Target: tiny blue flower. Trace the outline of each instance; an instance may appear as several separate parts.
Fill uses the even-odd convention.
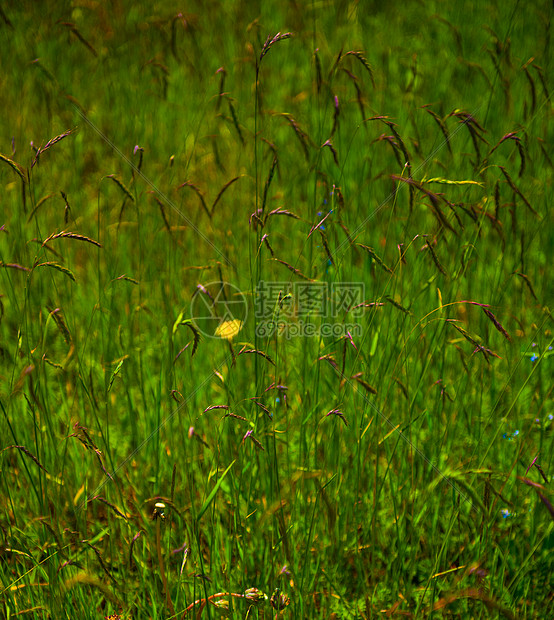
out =
[[[554,415],[553,414],[549,414],[548,417],[549,420],[553,420],[554,419]]]
[[[513,433],[513,437],[515,437],[519,434],[519,430],[517,430]]]
[[[533,354],[530,359],[531,362],[535,362],[538,358],[539,357],[535,354]]]
[[[501,510],[502,517],[505,519],[510,517],[511,515],[511,514],[508,509],[505,508]]]

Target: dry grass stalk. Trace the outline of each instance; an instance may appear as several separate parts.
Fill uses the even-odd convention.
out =
[[[112,280],[113,281],[127,281],[135,285],[139,285],[139,281],[131,277],[124,274],[122,275],[117,277]]]
[[[436,266],[443,275],[448,276],[447,272],[441,264],[436,253],[433,247],[433,242],[427,242],[425,246],[423,247],[428,249]]]
[[[334,260],[328,244],[326,235],[325,234],[322,230],[319,230],[320,235],[322,240],[322,243],[329,261],[333,266],[335,266],[335,262]]]
[[[364,67],[367,71],[369,75],[374,89],[376,88],[373,69],[361,51],[349,51],[344,54],[344,57],[349,56],[354,56]]]
[[[356,243],[356,245],[366,251],[377,264],[383,269],[390,274],[394,275],[393,270],[387,266],[371,247],[365,245],[360,243]]]
[[[277,166],[278,160],[276,155],[274,155],[271,167],[268,174],[264,187],[263,199],[262,201],[261,212],[263,213],[266,205],[269,188],[273,179],[275,171]]]
[[[264,227],[265,221],[261,219],[262,211],[261,209],[256,209],[258,210],[254,212],[250,215],[249,220],[249,224],[255,231],[259,225],[262,229]]]
[[[203,194],[197,186],[190,181],[187,181],[178,186],[178,190],[184,187],[189,187],[195,192],[199,199],[204,210],[211,220],[211,213],[207,205]]]
[[[267,414],[271,420],[273,416],[269,409],[262,403],[257,400],[260,397],[251,397],[250,399]]]
[[[318,361],[325,361],[334,369],[338,372],[340,373],[341,372],[338,366],[338,364],[334,358],[331,354],[326,354],[318,358]]]
[[[529,63],[527,63],[523,66],[523,70],[525,74],[529,84],[531,93],[531,113],[534,114],[536,107],[536,89],[534,80],[529,71],[527,67]],[[531,64],[533,59],[530,60]]]
[[[106,575],[112,580],[114,584],[119,585],[117,581],[113,576],[106,565],[99,550],[93,545],[87,541],[83,539],[84,544],[94,551],[101,566]]]
[[[268,362],[274,366],[275,366],[275,362],[271,359],[271,357],[264,352],[260,350],[254,349],[248,349],[245,347],[243,347],[236,356],[240,356],[242,354],[255,354],[260,356],[267,360]]]
[[[228,107],[231,114],[232,121],[241,142],[244,147],[245,141],[236,113],[231,97],[227,96]]]
[[[329,211],[317,224],[313,225],[308,234],[307,238],[309,238],[314,231],[318,229],[320,229],[321,226],[330,215],[331,215],[332,211]]]
[[[144,151],[144,148],[139,146],[140,145],[136,145],[133,151],[133,155],[135,155],[139,152],[139,159],[138,163],[136,167],[140,174],[143,162]],[[135,178],[135,170],[133,167],[132,173],[133,181]]]
[[[252,428],[245,433],[245,434],[242,439],[241,443],[243,443],[248,439],[252,440],[252,441],[257,449],[260,450],[260,448],[263,452],[265,449],[264,448],[258,439],[254,436]]]
[[[30,271],[30,269],[18,264],[14,263],[6,263],[2,261],[0,261],[0,267],[14,269],[26,272]]]
[[[95,496],[87,500],[87,504],[92,502],[93,501],[97,500],[101,502],[111,508],[117,515],[126,520],[127,520],[127,516],[122,512],[113,504],[108,501],[104,498],[100,496]]]
[[[299,277],[307,281],[313,282],[316,281],[312,279],[305,275],[298,269],[294,267],[285,261],[277,258],[273,258],[270,260],[273,260],[282,264],[293,273]]]
[[[174,358],[173,363],[174,365],[180,357],[184,352],[190,345],[190,343],[187,343],[177,354]]]
[[[211,217],[213,217],[214,211],[216,206],[220,200],[224,192],[233,184],[242,177],[238,176],[237,176],[226,183],[219,192],[214,201],[212,205],[211,212]]]
[[[57,194],[53,193],[45,196],[39,200],[34,208],[31,212],[26,222],[30,222],[40,207],[49,199],[56,195]]]
[[[247,422],[246,421],[248,420],[244,417],[239,415],[232,412],[228,412],[230,413],[225,414],[225,417],[231,417],[235,419],[236,419]]]
[[[272,257],[276,256],[275,255],[273,250],[270,244],[269,245],[268,234],[264,234],[262,237],[259,249],[258,248],[258,252],[261,247],[261,243],[264,243],[268,249]]]
[[[486,607],[489,614],[494,615],[498,617],[497,611],[508,620],[516,620],[517,617],[503,604],[490,597],[484,592],[482,588],[474,588],[468,587],[448,595],[436,601],[433,605],[432,609],[428,609],[423,612],[425,616],[429,615],[434,611],[444,609],[451,604],[463,598],[468,598],[482,601]],[[447,611],[442,613],[447,616]]]
[[[66,344],[71,345],[72,343],[72,337],[70,332],[64,320],[62,312],[60,308],[57,308],[53,310],[49,309],[50,315],[53,319],[62,335]]]
[[[31,165],[31,169],[39,162],[39,158],[43,153],[62,140],[68,136],[76,132],[78,129],[71,129],[53,138],[49,141],[47,143],[44,147],[39,147],[36,151],[35,157]]]
[[[219,96],[217,100],[216,106],[216,110],[219,110],[221,103],[221,101],[225,93],[224,92],[225,81],[227,73],[224,67],[219,67],[216,72],[216,76],[218,73],[220,76],[219,90],[218,91]]]
[[[358,80],[353,80],[353,82],[356,92],[356,100],[360,111],[362,122],[366,118],[364,102],[362,93],[357,81]]]
[[[470,113],[463,111],[455,110],[448,116],[454,116],[459,119],[459,122],[463,124],[468,128],[478,160],[481,161],[481,156],[479,146],[479,141],[488,144],[487,140],[480,134],[487,132],[476,120]]]
[[[323,80],[322,79],[322,71],[321,62],[319,58],[319,50],[318,48],[314,51],[314,55],[316,74],[316,84],[318,95],[320,94]]]
[[[0,7],[0,15],[7,26],[8,26],[13,29],[14,28],[13,25],[5,13],[1,6]]]
[[[475,347],[474,353],[478,352],[482,352],[487,362],[490,364],[489,355],[493,356],[500,359],[500,356],[491,350],[483,346],[479,343],[464,329],[457,325],[455,319],[446,319],[446,322],[451,325],[469,342]]]
[[[441,200],[445,202],[451,209],[453,211],[452,205],[441,195],[433,192],[425,188],[419,183],[413,179],[391,174],[391,179],[403,182],[425,194],[429,198],[431,205],[431,209],[433,213],[442,225],[447,228],[458,237],[458,233],[448,221],[442,212],[439,205]]]
[[[411,169],[410,156],[404,143],[404,142],[395,127],[395,124],[390,121],[382,120],[390,129],[394,135],[404,156],[404,162],[407,167],[410,178],[411,176]]]
[[[445,142],[451,155],[452,153],[452,148],[450,143],[449,134],[445,124],[443,120],[432,110],[428,107],[432,104],[427,104],[421,107],[429,114],[430,114],[438,125],[445,139]]]
[[[79,31],[74,23],[61,21],[59,20],[57,23],[68,28],[73,35],[92,53],[94,57],[98,57],[98,54],[95,49],[89,41],[85,39],[85,38]]]
[[[535,69],[539,76],[543,89],[546,100],[549,101],[550,99],[550,94],[547,86],[542,67],[533,63],[533,68]]]
[[[514,274],[519,276],[526,284],[533,297],[537,302],[538,300],[533,287],[529,278],[526,274],[519,272],[514,272]]]
[[[387,135],[382,133],[379,137],[374,140],[374,142],[385,141],[391,145],[394,154],[399,167],[402,168],[404,164],[403,164],[401,155],[401,151],[399,146],[396,142],[393,136]]]
[[[343,55],[343,49],[341,48],[338,53],[334,63],[333,64],[328,74],[328,76],[329,80],[330,80],[341,60]]]
[[[14,449],[18,450],[27,456],[34,461],[37,466],[45,472],[49,473],[47,469],[41,464],[37,457],[34,456],[25,446],[17,445],[10,445],[0,450],[0,452],[4,452],[5,450]]]
[[[403,306],[398,302],[388,295],[386,295],[385,298],[390,303],[395,307],[400,310],[404,313],[408,315],[412,314],[410,310],[409,310]]]
[[[335,148],[330,139],[329,139],[324,143],[322,144],[321,148],[323,148],[328,147],[332,153],[335,164],[339,167],[338,153],[337,152]]]
[[[503,166],[498,166],[502,172],[506,179],[509,185],[516,194],[522,199],[525,204],[537,218],[539,215],[533,208],[529,202],[522,193],[515,185],[509,174]]]
[[[494,314],[489,310],[485,307],[482,306],[482,310],[486,315],[492,322],[497,330],[508,340],[511,341],[511,339],[508,333],[505,329],[496,318]]]
[[[64,214],[64,225],[67,225],[69,221],[69,218],[71,210],[67,199],[67,195],[63,191],[59,191],[65,203]]]
[[[306,132],[302,129],[296,120],[291,114],[287,113],[281,113],[280,116],[284,117],[290,125],[301,144],[306,159],[308,162],[310,158],[309,151],[309,147],[313,146],[313,143]]]
[[[495,218],[498,222],[499,220],[500,208],[500,198],[499,185],[499,181],[497,180],[495,184],[494,196],[495,204]]]
[[[178,324],[188,327],[192,331],[193,335],[193,345],[192,349],[191,358],[194,357],[201,339],[200,333],[194,325],[191,320],[184,320]]]
[[[16,172],[23,182],[27,182],[27,172],[25,168],[18,163],[4,155],[0,153],[0,161],[4,161],[7,164]]]
[[[85,571],[80,571],[80,572],[66,579],[62,587],[62,591],[68,591],[75,587],[79,587],[86,586],[90,588],[97,588],[105,599],[112,602],[115,605],[121,606],[119,601],[110,588],[99,579],[91,575]],[[95,548],[94,550],[98,556],[98,552]],[[85,544],[90,545],[85,540]]]
[[[124,183],[113,174],[109,174],[111,175],[107,175],[107,178],[111,179],[122,191],[126,196],[128,198],[133,202],[136,200],[130,190],[126,187]]]
[[[94,245],[101,248],[102,246],[100,243],[90,238],[80,234],[66,231],[63,231],[59,233],[55,233],[51,235],[46,239],[42,243],[42,248],[51,241],[56,239],[63,238],[73,239],[86,242]]]
[[[206,408],[203,413],[206,413],[213,410],[217,410],[221,409],[226,410],[230,410],[230,406],[228,405],[213,405]]]
[[[347,427],[348,423],[344,415],[344,413],[337,409],[333,409],[326,414],[326,418],[327,417],[331,415],[335,415],[339,417]]]
[[[339,98],[335,95],[334,98],[334,105],[333,124],[330,136],[330,140],[332,138],[338,126],[338,121],[340,114]]]
[[[76,281],[74,274],[68,268],[56,262],[47,261],[49,262],[38,263],[34,266],[35,268],[44,267],[52,268],[57,270],[63,273],[67,276],[73,281]]]
[[[381,307],[386,305],[386,303],[382,302],[363,302],[361,303],[356,305],[351,308],[351,310],[354,310],[358,308],[372,308]]]
[[[503,136],[500,140],[488,153],[487,158],[504,142],[507,140],[513,140],[516,144],[517,149],[520,156],[520,168],[518,174],[519,177],[521,177],[525,169],[526,161],[525,153],[523,145],[521,140],[517,134],[517,132],[509,132]]]
[[[360,385],[368,392],[373,394],[377,394],[377,390],[372,386],[364,380],[362,378],[362,373],[358,373],[350,377],[354,380]]]
[[[292,37],[292,32],[282,33],[278,32],[274,37],[268,36],[262,48],[257,65],[259,66],[264,56],[268,53],[272,46],[281,41]]]
[[[157,203],[159,207],[164,224],[167,231],[172,235],[172,230],[166,215],[164,206],[162,202],[153,190],[149,190],[148,192]]]
[[[185,31],[189,31],[193,29],[187,18],[183,13],[179,12],[173,18],[171,22],[171,47],[172,53],[175,59],[179,61],[181,60],[178,55],[177,48],[177,24],[181,23]]]

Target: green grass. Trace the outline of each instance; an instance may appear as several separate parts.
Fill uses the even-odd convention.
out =
[[[0,13],[0,188],[0,423],[2,615],[7,618],[194,618],[201,612],[195,601],[212,597],[200,617],[219,617],[218,601],[233,618],[274,618],[277,587],[287,599],[282,618],[371,618],[396,613],[413,617],[546,618],[552,605],[553,507],[552,287],[548,267],[553,245],[552,3],[453,3],[267,2],[111,3],[22,3]],[[332,291],[346,284],[363,286],[363,297],[346,297],[336,316],[299,316],[303,296],[321,285]],[[199,309],[211,306],[206,290],[240,306],[241,330],[230,340],[214,336],[214,321],[199,320]],[[263,335],[255,309],[262,300],[286,331]],[[292,335],[303,320],[318,329],[327,322],[343,327],[341,334]],[[250,587],[269,595],[258,606],[243,594]],[[264,286],[279,283],[272,297],[260,298]]]

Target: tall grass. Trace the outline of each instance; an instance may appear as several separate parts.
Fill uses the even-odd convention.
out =
[[[461,6],[433,2],[381,7],[357,3],[210,3],[168,4],[30,4],[2,10],[1,53],[3,71],[0,151],[3,220],[0,224],[0,343],[2,599],[4,617],[100,618],[104,617],[365,618],[381,615],[545,618],[552,603],[552,291],[547,270],[552,234],[551,6],[547,3]],[[327,311],[298,312],[316,286],[330,293]],[[260,302],[281,328],[264,334]],[[227,308],[240,308],[240,315],[223,316]]]

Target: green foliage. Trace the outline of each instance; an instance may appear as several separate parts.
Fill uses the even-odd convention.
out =
[[[552,289],[548,271],[553,235],[553,162],[551,2],[520,3],[208,2],[186,3],[25,2],[1,10],[0,227],[0,505],[2,612],[42,618],[165,618],[202,617],[369,618],[386,611],[425,616],[546,618],[552,603],[553,511]],[[328,292],[326,312],[299,313],[306,296],[317,290]]]

